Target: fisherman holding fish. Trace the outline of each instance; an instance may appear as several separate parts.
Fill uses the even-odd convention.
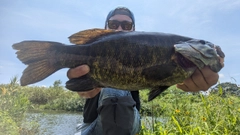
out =
[[[218,73],[224,66],[223,61],[225,56],[219,47],[207,41],[192,38],[179,35],[156,32],[145,32],[135,31],[135,21],[133,13],[128,9],[124,7],[119,7],[109,12],[105,24],[105,29],[90,29],[78,32],[69,37],[70,41],[73,45],[66,45],[58,42],[48,41],[37,41],[33,40],[20,42],[13,45],[13,49],[18,50],[16,52],[18,59],[28,66],[23,72],[20,81],[21,85],[24,86],[38,82],[46,78],[58,70],[65,68],[70,68],[67,73],[67,76],[70,80],[66,82],[66,88],[73,91],[77,91],[80,96],[86,98],[83,114],[83,123],[78,125],[76,135],[134,135],[139,132],[141,123],[139,113],[140,107],[139,90],[145,89],[149,89],[149,101],[152,100],[169,87],[176,84],[178,88],[188,92],[196,92],[201,90],[205,91],[213,85],[217,83],[219,77]]]
[[[118,90],[111,88],[96,88],[92,90],[85,92],[77,92],[81,97],[86,98],[83,115],[84,118],[83,123],[79,124],[77,128],[78,132],[75,135],[120,135],[133,135],[137,134],[140,130],[141,124],[139,110],[140,112],[140,106],[139,91],[131,91],[133,92],[122,90]],[[105,25],[105,29],[111,29],[119,31],[135,31],[135,21],[133,13],[127,8],[123,7],[117,7],[115,10],[110,11],[106,19]],[[83,65],[69,70],[67,74],[68,79],[77,78],[86,74],[91,70],[87,65]],[[114,107],[116,105],[122,108],[122,113],[114,112]]]
[[[109,135],[113,134],[117,135],[117,134],[121,135],[128,134],[134,135],[138,133],[140,129],[140,118],[139,114],[140,106],[139,91],[131,91],[133,92],[116,90],[111,88],[96,88],[92,90],[85,92],[78,92],[79,96],[86,98],[86,101],[83,114],[84,118],[83,123],[79,125],[77,135],[85,135],[94,134],[98,135],[102,134]],[[219,77],[218,73],[213,72],[209,67],[206,66],[200,70],[196,70],[192,76],[184,80],[184,82],[177,84],[177,87],[187,92],[195,92],[203,90],[204,91],[208,90],[211,86],[217,83]],[[110,11],[106,19],[105,25],[105,29],[112,29],[120,31],[135,31],[135,21],[133,13],[128,9],[124,7],[118,7],[111,11]],[[86,74],[91,70],[87,65],[82,65],[75,68],[70,69],[67,74],[68,78],[77,78]],[[116,104],[123,107],[121,108],[125,110],[123,113],[110,112],[115,110],[108,108],[113,108]],[[131,102],[136,102],[134,106],[129,108]],[[124,122],[118,122],[114,121],[114,119],[120,119]],[[126,99],[129,104],[124,106],[124,102],[126,102]],[[115,115],[116,118],[110,119],[113,117],[110,115]],[[223,63],[223,59],[221,59],[222,65]]]

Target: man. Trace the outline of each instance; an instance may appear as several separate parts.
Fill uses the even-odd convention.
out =
[[[138,111],[140,108],[139,94],[138,91],[134,92],[131,92],[107,88],[97,88],[90,91],[84,92],[77,92],[80,96],[87,99],[84,109],[84,123],[79,126],[79,132],[76,134],[83,134],[81,135],[90,134],[95,134],[99,135],[103,134],[105,135],[109,134],[122,135],[129,134],[133,135],[139,132],[140,128],[140,117]],[[203,69],[195,71],[193,75],[182,83],[177,85],[177,87],[185,91],[190,91],[194,92],[202,90],[206,90],[213,85],[218,81],[218,74],[212,71],[208,67],[204,67]],[[105,24],[105,29],[112,29],[120,31],[135,31],[135,21],[133,13],[128,9],[124,7],[119,7],[109,12]],[[68,78],[77,78],[86,74],[91,70],[87,65],[83,65],[69,70],[67,74]],[[117,108],[121,108],[126,111],[123,113],[117,113],[113,111]],[[122,104],[122,101],[127,101],[131,104]],[[123,121],[124,122],[119,122],[119,119]],[[128,107],[132,105],[134,107]],[[135,105],[134,100],[136,103]]]
[[[138,133],[140,129],[140,118],[139,111],[140,107],[139,92],[137,91],[131,92],[123,90],[118,90],[110,88],[97,88],[90,91],[84,92],[78,92],[79,96],[86,98],[86,103],[85,103],[83,116],[84,118],[83,123],[78,128],[78,132],[76,135],[80,134],[83,135],[88,135],[92,134],[101,135],[134,135]],[[105,25],[105,29],[113,29],[119,31],[135,31],[135,21],[133,13],[128,9],[124,7],[119,7],[111,11],[110,11],[106,19]],[[73,69],[70,69],[67,74],[70,79],[79,77],[89,72],[90,68],[86,65],[83,65]]]

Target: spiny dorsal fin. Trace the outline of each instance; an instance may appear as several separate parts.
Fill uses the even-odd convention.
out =
[[[112,30],[99,29],[95,28],[96,29],[90,29],[78,32],[70,36],[69,39],[71,43],[80,45],[82,44],[86,44],[94,41],[98,38],[106,35],[111,33],[115,33],[118,31]]]

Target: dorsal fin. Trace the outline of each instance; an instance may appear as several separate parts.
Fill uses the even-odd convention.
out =
[[[110,30],[100,29],[94,28],[96,29],[90,29],[78,32],[70,36],[69,39],[71,43],[80,45],[82,44],[86,44],[94,41],[100,37],[104,36],[108,34],[118,32],[114,30]]]

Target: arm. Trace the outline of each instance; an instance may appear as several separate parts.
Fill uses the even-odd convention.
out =
[[[75,68],[69,69],[67,73],[67,77],[70,79],[75,78],[77,78],[86,74],[90,71],[90,70],[89,66],[85,65],[80,65],[82,66],[79,66]],[[80,96],[84,98],[92,98],[96,96],[101,90],[101,88],[95,88],[95,89],[85,92],[78,92],[79,96]]]

